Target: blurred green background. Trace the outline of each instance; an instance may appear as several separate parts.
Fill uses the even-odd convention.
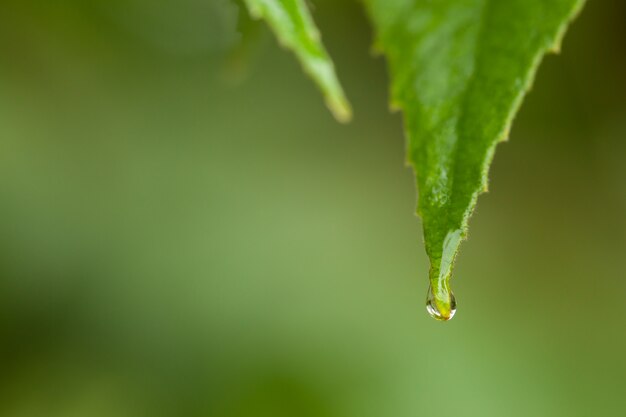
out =
[[[623,416],[626,408],[626,274],[623,266],[626,242],[626,2],[590,1],[566,38],[561,56],[548,56],[514,126],[510,142],[499,146],[491,174],[490,193],[482,196],[458,261],[453,284],[460,307],[451,323],[434,322],[424,311],[428,266],[422,245],[412,172],[405,167],[401,115],[388,113],[386,63],[370,54],[372,34],[358,1],[314,0],[314,14],[356,112],[353,123],[341,126],[331,118],[312,82],[303,75],[294,57],[279,48],[265,26],[238,22],[237,6],[219,0],[0,0],[0,416],[215,417]]]

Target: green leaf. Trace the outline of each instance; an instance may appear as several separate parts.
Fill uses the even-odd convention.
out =
[[[345,123],[351,119],[351,109],[336,75],[333,63],[321,42],[321,37],[314,23],[304,0],[245,0],[251,15],[258,19],[262,18],[266,20],[273,30],[281,44],[294,52],[300,61],[305,72],[317,83],[325,98],[327,105],[337,120]]]
[[[582,7],[584,0],[364,0],[377,32],[377,47],[387,55],[392,81],[392,106],[404,111],[408,159],[416,172],[419,195],[417,212],[422,218],[426,250],[430,260],[429,280],[431,286],[428,309],[435,318],[446,320],[454,315],[455,301],[448,284],[460,242],[466,237],[468,220],[474,209],[478,195],[487,190],[487,173],[497,143],[507,139],[512,120],[532,82],[539,63],[545,53],[558,51],[566,26]]]

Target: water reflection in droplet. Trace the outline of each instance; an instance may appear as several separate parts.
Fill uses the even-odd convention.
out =
[[[448,287],[442,288],[435,294],[432,285],[429,285],[428,294],[426,304],[426,308],[430,316],[439,321],[448,321],[456,314],[456,301],[453,293]]]

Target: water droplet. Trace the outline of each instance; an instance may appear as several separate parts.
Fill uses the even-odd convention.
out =
[[[426,304],[426,308],[430,316],[439,321],[448,321],[456,314],[456,301],[454,295],[447,285],[438,289],[437,294],[433,289],[432,285],[429,285],[428,294]]]

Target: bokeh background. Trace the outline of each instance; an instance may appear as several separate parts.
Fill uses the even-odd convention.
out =
[[[293,56],[280,49],[264,24],[250,23],[231,2],[214,0],[0,0],[0,416],[15,417],[294,417],[358,417],[623,416],[626,408],[626,272],[626,32],[626,2],[590,1],[566,38],[561,56],[548,56],[517,120],[508,143],[500,144],[491,173],[490,193],[482,196],[458,261],[453,284],[459,303],[458,315],[449,323],[434,322],[425,312],[427,260],[423,251],[412,172],[405,166],[401,115],[388,113],[386,63],[370,54],[372,31],[357,1],[314,0],[314,14],[356,112],[354,122],[343,126],[332,120],[312,82],[304,76]]]

